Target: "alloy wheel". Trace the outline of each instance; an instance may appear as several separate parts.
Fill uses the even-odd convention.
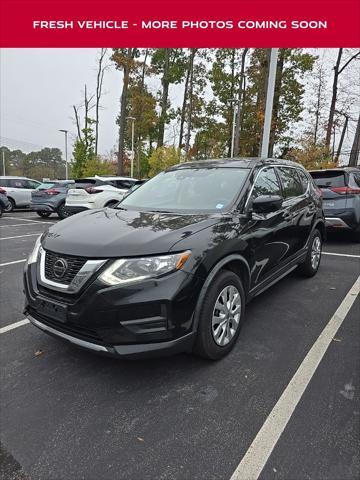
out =
[[[212,333],[215,343],[220,346],[224,346],[228,344],[234,336],[239,325],[241,314],[241,297],[237,288],[232,285],[227,285],[220,293],[215,304],[212,317]]]
[[[321,242],[320,237],[316,236],[313,240],[311,252],[311,264],[313,269],[316,270],[318,267],[320,262],[321,254]]]

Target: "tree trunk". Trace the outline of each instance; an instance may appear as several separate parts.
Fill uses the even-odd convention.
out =
[[[231,157],[232,143],[233,121],[233,109],[237,107],[236,106],[233,102],[230,104],[228,117],[229,119],[229,132],[228,153],[227,155],[229,159]],[[232,49],[231,64],[231,81],[230,98],[232,99],[234,98],[235,90],[235,59],[236,49]]]
[[[161,110],[160,119],[159,117],[158,136],[157,147],[162,147],[164,143],[164,137],[166,117],[167,111],[169,84],[169,77],[170,57],[171,49],[166,47],[165,51],[164,68],[162,80],[162,87]]]
[[[97,156],[98,148],[99,126],[99,113],[100,103],[102,92],[104,73],[106,67],[103,67],[103,61],[105,57],[107,49],[102,47],[98,64],[97,78],[96,87],[96,104],[95,109],[96,107],[95,120],[96,121],[95,128],[95,156]]]
[[[270,135],[269,148],[269,157],[272,157],[274,152],[275,138],[277,124],[280,105],[281,88],[283,72],[285,56],[285,49],[280,49],[279,54],[279,58],[277,63],[277,67],[275,84],[273,105],[272,118],[272,122]]]
[[[242,115],[242,109],[243,99],[245,95],[245,74],[244,76],[246,55],[249,49],[250,48],[244,48],[242,54],[241,61],[240,82],[238,96],[238,109],[236,119],[235,131],[234,152],[235,157],[239,155],[240,149],[240,130]]]
[[[348,116],[345,116],[345,120],[342,131],[338,147],[337,152],[335,157],[335,161],[338,163],[341,152],[345,135],[347,129],[348,123]]]
[[[183,102],[182,106],[180,124],[179,145],[179,149],[183,148],[182,147],[183,139],[184,126],[186,113],[186,109],[188,93],[188,89],[190,74],[191,52],[192,48],[190,51],[189,58],[188,68],[187,70],[185,83],[184,90]]]
[[[359,163],[360,140],[360,114],[359,116],[357,126],[351,150],[349,161],[349,166],[357,166]]]
[[[332,91],[332,96],[329,114],[327,126],[325,142],[325,146],[330,150],[331,137],[333,129],[334,117],[336,107],[337,95],[337,91],[339,71],[340,64],[343,51],[343,48],[339,48],[337,60],[334,69],[334,75]]]
[[[119,176],[123,175],[124,148],[125,140],[125,133],[126,117],[128,97],[128,92],[130,73],[130,68],[129,63],[125,63],[123,70],[123,85],[121,97],[121,104],[119,122],[119,132],[118,155],[118,159],[117,172]],[[128,49],[128,57],[131,58],[131,49]]]
[[[196,52],[196,49],[191,49],[190,61],[189,68],[190,72],[189,87],[189,104],[188,113],[187,126],[186,143],[185,148],[186,154],[187,156],[190,148],[190,141],[192,125],[192,120],[193,98],[193,72],[194,60]]]

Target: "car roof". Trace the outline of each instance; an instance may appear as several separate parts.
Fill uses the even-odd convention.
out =
[[[0,179],[20,179],[33,180],[38,182],[40,183],[42,183],[37,180],[32,179],[32,178],[21,176],[0,176]]]
[[[131,177],[111,176],[88,176],[90,177],[85,177],[76,179],[75,181],[90,180],[100,180],[104,181],[109,180],[126,180],[137,181],[137,179]]]
[[[338,167],[327,169],[322,169],[310,170],[310,173],[315,173],[328,172],[340,172],[344,171],[351,172],[357,172],[357,174],[360,170],[360,166],[354,166],[348,167],[350,166],[346,166],[342,167]]]
[[[304,168],[301,164],[287,160],[269,158],[263,159],[256,157],[239,157],[237,158],[231,158],[213,159],[201,160],[189,162],[184,162],[173,166],[167,169],[167,171],[190,168],[212,168],[216,167],[227,168],[253,168],[256,166],[276,165],[293,166]]]

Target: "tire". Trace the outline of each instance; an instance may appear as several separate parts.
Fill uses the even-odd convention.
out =
[[[221,270],[210,285],[206,293],[201,306],[197,334],[193,351],[197,355],[210,360],[219,360],[230,352],[234,346],[239,335],[243,322],[245,310],[245,293],[240,279],[235,273],[225,270]],[[229,310],[227,305],[224,309],[217,309],[215,305],[224,305],[220,298],[230,300],[229,292],[239,295],[233,301],[233,318],[229,317]]]
[[[7,213],[11,213],[15,209],[16,205],[15,201],[11,198],[8,198],[9,202],[8,206],[3,210]]]
[[[66,202],[64,202],[60,204],[56,211],[60,219],[64,219],[70,216],[70,213],[66,210],[65,203]]]
[[[0,217],[2,217],[4,210],[4,208],[1,202],[0,205]]]
[[[113,201],[110,201],[104,206],[108,208],[113,208],[115,205],[119,203],[119,201],[115,201],[117,200]]]
[[[322,236],[319,230],[315,229],[312,234],[309,243],[309,245],[305,261],[298,267],[298,271],[302,276],[309,277],[313,277],[317,272],[321,261],[322,241]]]
[[[44,211],[36,211],[37,215],[43,218],[46,218],[50,216],[52,212]]]

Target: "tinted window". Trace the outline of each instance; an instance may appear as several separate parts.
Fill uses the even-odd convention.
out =
[[[349,182],[350,186],[357,188],[359,188],[360,186],[360,173],[351,173],[349,176]]]
[[[310,173],[315,182],[318,187],[323,188],[342,187],[346,186],[344,171],[333,171],[329,170],[329,171],[323,170],[325,171],[311,172]]]
[[[270,168],[261,171],[258,176],[254,185],[252,194],[253,198],[255,198],[261,195],[277,195],[281,196],[281,187],[278,178],[274,169]]]
[[[249,173],[248,169],[209,167],[207,168],[184,168],[160,173],[133,192],[121,202],[120,207],[161,211],[194,211],[221,210],[231,203],[242,187]]]
[[[40,183],[35,181],[29,180],[25,180],[24,183],[24,188],[31,189],[36,189],[40,184]]]
[[[278,167],[278,169],[280,176],[283,188],[283,192],[284,198],[289,198],[299,196],[303,194],[303,187],[298,176],[296,168]]]
[[[16,188],[26,188],[26,181],[22,179],[10,179],[9,182],[9,187]]]
[[[111,183],[115,184],[116,187],[122,189],[130,189],[136,182],[137,181],[125,180],[115,180]]]
[[[10,185],[9,180],[7,179],[0,179],[0,186],[5,187],[9,187]]]
[[[307,189],[309,181],[309,177],[308,176],[305,172],[301,170],[297,170],[301,183],[303,187],[303,191],[304,193]]]

